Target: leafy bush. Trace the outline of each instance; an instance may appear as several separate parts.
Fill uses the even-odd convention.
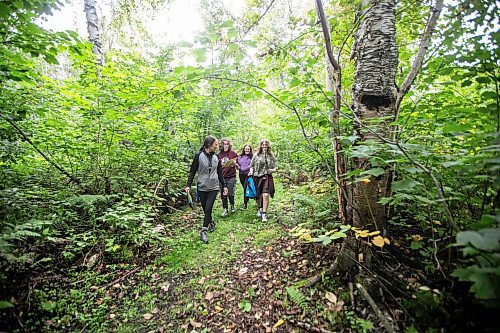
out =
[[[456,277],[461,281],[467,281],[473,283],[469,291],[473,292],[476,298],[491,306],[500,306],[500,228],[487,228],[476,231],[465,231],[457,233],[455,245],[460,247],[465,257],[469,258],[467,267],[455,269],[452,275]]]

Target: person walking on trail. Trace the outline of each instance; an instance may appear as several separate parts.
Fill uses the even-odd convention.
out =
[[[277,172],[277,162],[271,148],[270,142],[266,139],[262,139],[259,144],[256,154],[252,158],[250,171],[249,172],[249,176],[253,176],[254,181],[257,193],[257,205],[258,207],[257,216],[262,218],[262,222],[267,222],[267,215],[269,203],[269,196],[273,199],[275,191],[274,183],[272,173]]]
[[[223,212],[222,215],[223,217],[228,215],[228,199],[231,206],[231,212],[235,213],[235,199],[236,169],[238,165],[237,162],[238,155],[236,151],[232,150],[232,146],[230,140],[224,137],[221,141],[221,145],[219,154],[217,156],[219,160],[222,167],[222,171],[224,179],[228,189],[228,193],[226,194],[222,193],[221,196],[223,208]]]
[[[212,218],[212,210],[217,194],[222,186],[223,194],[227,195],[228,189],[226,186],[218,158],[215,153],[218,147],[218,142],[216,138],[212,136],[207,136],[204,141],[203,146],[198,153],[196,153],[192,162],[185,191],[188,195],[194,178],[196,173],[198,173],[197,185],[204,214],[203,226],[201,230],[201,240],[205,243],[209,241],[207,232],[215,230],[215,223]]]
[[[242,209],[247,209],[249,199],[246,195],[246,191],[245,191],[248,181],[248,174],[250,170],[252,157],[253,157],[253,153],[251,145],[247,144],[243,148],[241,153],[237,159],[237,167],[239,171],[239,179],[241,184],[243,188],[244,203],[243,204]]]

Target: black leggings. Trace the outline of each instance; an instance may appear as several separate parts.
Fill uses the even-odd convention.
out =
[[[203,227],[208,227],[209,225],[212,221],[212,212],[213,206],[218,192],[216,189],[215,191],[211,191],[207,192],[201,191],[199,193],[202,206],[204,213],[204,218]]]
[[[240,172],[239,177],[239,179],[241,184],[243,187],[244,204],[247,204],[249,200],[249,199],[246,195],[246,188],[248,181],[248,175],[242,174]]]

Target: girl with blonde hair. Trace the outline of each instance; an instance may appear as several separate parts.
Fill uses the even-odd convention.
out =
[[[257,193],[257,205],[258,207],[257,216],[262,218],[262,222],[267,222],[267,215],[269,203],[269,197],[273,198],[275,191],[274,182],[272,174],[277,171],[277,162],[272,150],[270,142],[266,139],[261,139],[256,153],[252,158],[249,176],[253,176],[254,181]]]

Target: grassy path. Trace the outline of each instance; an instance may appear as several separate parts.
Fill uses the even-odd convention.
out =
[[[135,264],[121,263],[102,265],[93,270],[79,271],[69,277],[70,284],[54,284],[38,299],[46,297],[48,314],[45,323],[44,331],[102,332],[302,332],[299,323],[307,320],[317,326],[324,328],[326,316],[334,310],[325,310],[324,296],[319,296],[320,302],[314,301],[322,291],[310,288],[305,295],[296,288],[298,283],[308,277],[317,273],[319,267],[327,265],[325,253],[316,252],[288,236],[285,226],[292,223],[286,212],[290,211],[281,185],[277,184],[277,198],[270,203],[269,222],[263,223],[257,218],[255,202],[250,202],[248,210],[241,210],[241,197],[237,196],[237,211],[222,219],[220,198],[214,208],[214,218],[217,224],[216,230],[209,234],[209,244],[200,242],[200,232],[203,216],[201,208],[186,209],[165,219],[163,228],[168,237],[163,245],[149,252],[140,254],[134,259]]]
[[[281,224],[276,223],[279,213],[279,200],[272,200],[268,223],[262,223],[256,215],[256,205],[252,201],[247,210],[241,210],[241,198],[236,196],[237,212],[221,218],[220,198],[214,208],[214,218],[217,224],[216,230],[209,234],[209,244],[204,244],[199,239],[203,214],[200,207],[193,210],[187,208],[182,212],[171,216],[163,222],[171,235],[160,252],[144,254],[144,263],[140,267],[121,263],[85,273],[85,277],[75,282],[64,296],[54,295],[61,313],[73,313],[73,316],[58,317],[58,323],[46,321],[47,332],[56,327],[67,326],[69,331],[164,332],[258,332],[273,331],[272,326],[280,321],[279,311],[274,310],[276,300],[282,299],[288,278],[286,272],[294,270],[292,275],[297,281],[301,269],[293,266],[299,262],[294,256],[294,251],[288,241],[283,241],[286,232]],[[278,184],[278,193],[283,193],[283,189]],[[308,274],[303,268],[304,276]]]

